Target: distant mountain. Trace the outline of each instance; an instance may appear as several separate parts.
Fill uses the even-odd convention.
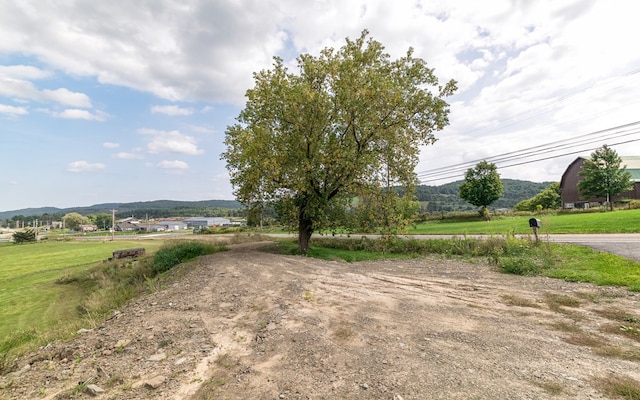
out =
[[[432,212],[474,211],[479,208],[466,202],[459,197],[459,187],[465,181],[458,181],[438,186],[431,186],[421,185],[417,187],[417,195],[418,199],[422,204],[423,210]],[[520,201],[533,197],[541,191],[549,186],[552,182],[544,182],[540,183],[527,181],[507,179],[502,179],[503,187],[503,196],[495,202],[491,204],[490,209],[512,208]]]
[[[171,200],[156,200],[143,202],[121,203],[106,203],[83,207],[61,208],[50,207],[34,208],[0,212],[0,220],[10,219],[15,216],[20,215],[27,217],[47,214],[51,216],[62,215],[72,212],[77,212],[83,215],[107,213],[111,215],[111,210],[117,210],[116,214],[118,218],[133,216],[140,218],[186,217],[191,216],[237,216],[243,208],[242,204],[234,200],[177,201]],[[423,210],[431,212],[474,211],[478,208],[461,199],[458,195],[459,188],[463,180],[438,186],[431,186],[421,185],[417,187],[417,199],[422,202]],[[491,209],[504,208],[513,208],[518,202],[533,197],[553,182],[547,182],[539,183],[519,180],[503,179],[504,195],[491,205]]]
[[[220,216],[212,214],[228,215],[231,210],[239,210],[243,208],[242,204],[234,200],[177,201],[171,200],[158,200],[154,201],[125,203],[106,203],[89,206],[62,208],[49,207],[31,208],[9,211],[0,212],[0,220],[10,219],[15,216],[20,215],[27,217],[37,215],[42,215],[46,214],[51,215],[63,215],[72,212],[77,212],[83,215],[107,213],[105,214],[111,214],[112,210],[117,210],[116,215],[118,218],[130,216],[156,218],[176,216]]]

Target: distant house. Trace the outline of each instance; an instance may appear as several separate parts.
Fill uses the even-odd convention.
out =
[[[166,231],[170,231],[183,230],[188,229],[187,225],[185,222],[181,221],[162,221],[157,224],[164,226]]]
[[[207,218],[203,217],[193,217],[184,220],[183,222],[185,223],[188,229],[205,229],[209,227],[224,226],[232,225],[229,219],[218,217]]]
[[[606,198],[586,198],[581,195],[578,188],[578,182],[585,178],[579,175],[586,158],[578,157],[569,165],[563,174],[560,184],[561,194],[562,208],[568,209],[575,208],[588,208],[590,204],[595,203],[602,204],[606,202]],[[624,199],[640,199],[640,156],[625,157],[621,156],[622,162],[622,166],[626,166],[626,170],[630,173],[633,183],[633,189],[614,197],[611,201],[615,202]]]
[[[140,226],[131,222],[121,222],[115,225],[115,231],[126,232],[135,231],[140,230]]]
[[[97,226],[95,225],[90,225],[86,224],[88,225],[80,225],[79,230],[79,231],[84,233],[89,232],[94,232],[98,230]]]

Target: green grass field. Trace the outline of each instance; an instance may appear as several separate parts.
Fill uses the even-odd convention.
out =
[[[73,286],[55,284],[57,279],[91,267],[102,260],[108,259],[114,250],[138,247],[144,247],[148,253],[153,253],[164,243],[160,240],[130,241],[81,242],[77,241],[43,241],[38,243],[18,245],[7,243],[0,244],[0,339],[20,331],[49,331],[77,318],[75,307],[81,294],[79,289]]]
[[[542,223],[541,234],[551,234],[622,233],[640,233],[640,209],[633,210],[619,210],[612,212],[599,212],[551,214],[536,216],[495,216],[489,221],[478,220],[472,221],[459,221],[446,219],[429,221],[418,225],[410,229],[409,234],[441,234],[462,235],[483,234],[496,235],[519,234],[529,234],[533,232],[528,224],[528,220],[533,217],[540,219]]]

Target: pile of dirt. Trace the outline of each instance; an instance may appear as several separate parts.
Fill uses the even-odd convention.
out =
[[[19,360],[17,372],[0,377],[0,399],[59,399],[95,396],[104,399],[375,399],[401,400],[418,399],[609,399],[599,381],[615,376],[640,380],[638,338],[624,332],[624,322],[615,321],[621,316],[634,325],[639,295],[624,290],[536,277],[520,277],[498,273],[489,265],[434,258],[352,263],[330,262],[302,257],[270,254],[255,243],[235,246],[230,251],[200,258],[195,265],[180,267],[176,281],[130,305],[96,328],[80,331],[74,340],[53,343]]]

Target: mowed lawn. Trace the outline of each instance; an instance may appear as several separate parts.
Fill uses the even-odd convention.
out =
[[[59,323],[69,322],[77,317],[74,298],[79,298],[80,294],[73,285],[62,285],[54,283],[59,278],[93,266],[98,262],[110,258],[114,250],[142,247],[149,253],[155,252],[162,244],[161,240],[138,240],[134,241],[110,241],[82,242],[44,241],[36,243],[17,245],[9,243],[0,244],[0,339],[13,333],[30,330],[40,331],[54,329]]]
[[[462,235],[484,234],[491,235],[531,234],[532,230],[527,222],[531,218],[541,219],[542,228],[538,231],[542,234],[570,234],[605,233],[640,233],[640,209],[634,210],[618,210],[611,212],[581,212],[527,216],[495,216],[489,221],[478,220],[474,221],[466,221],[442,219],[429,221],[419,224],[409,230],[409,234],[439,234]]]

